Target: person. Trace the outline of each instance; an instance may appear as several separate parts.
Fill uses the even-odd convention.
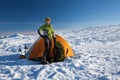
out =
[[[46,60],[46,58],[50,51],[51,45],[51,41],[53,37],[55,41],[55,36],[53,28],[50,22],[51,21],[50,17],[47,17],[45,20],[45,24],[42,25],[38,30],[38,34],[42,37],[44,38],[45,52],[44,50],[42,62],[43,63],[45,64],[48,63],[50,62]],[[41,34],[44,33],[44,35]]]

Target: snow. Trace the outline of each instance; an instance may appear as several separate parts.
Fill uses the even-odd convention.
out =
[[[30,48],[34,42],[38,39],[39,36],[37,35],[30,35],[14,34],[9,36],[5,38],[1,38],[0,41],[0,80],[17,80],[44,80],[120,80],[120,26],[118,25],[119,26],[100,27],[81,29],[64,31],[58,32],[58,34],[65,38],[68,41],[72,48],[75,54],[75,56],[67,59],[63,62],[54,63],[46,65],[39,65],[38,62],[28,61],[30,60],[24,59],[19,59],[19,55],[22,54],[18,51],[19,49],[20,48],[24,49],[24,45],[26,45]]]
[[[24,35],[20,34],[14,34],[9,36],[10,38],[17,37],[24,37]]]

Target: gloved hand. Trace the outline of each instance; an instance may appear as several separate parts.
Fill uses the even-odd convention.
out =
[[[55,33],[53,33],[53,38],[56,38]]]
[[[39,31],[38,29],[38,34],[42,37],[47,37],[48,35],[46,31],[46,30]]]
[[[54,33],[53,32],[54,43],[56,42],[56,37]]]
[[[40,31],[38,29],[38,33],[42,38]]]

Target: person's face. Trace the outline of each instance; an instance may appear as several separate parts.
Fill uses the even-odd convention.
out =
[[[46,20],[46,24],[50,24],[50,20]]]

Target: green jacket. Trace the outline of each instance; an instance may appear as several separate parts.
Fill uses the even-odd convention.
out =
[[[43,25],[38,29],[39,31],[46,30],[48,34],[48,38],[51,39],[53,38],[54,31],[51,24],[45,24]]]

